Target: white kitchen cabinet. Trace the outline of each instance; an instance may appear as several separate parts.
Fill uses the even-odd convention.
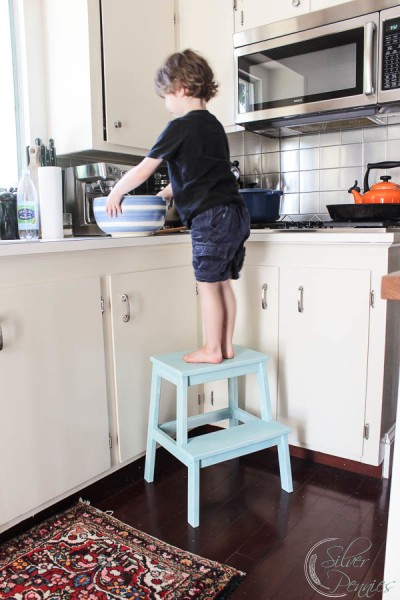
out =
[[[328,454],[359,461],[363,453],[368,356],[370,297],[370,270],[319,268],[296,268],[284,267],[280,273],[279,326],[279,380],[278,419],[292,428],[290,443]]]
[[[114,275],[110,279],[113,338],[112,337],[118,436],[119,460],[123,462],[142,455],[145,450],[147,437],[147,427],[150,392],[151,367],[150,356],[165,353],[196,348],[197,342],[196,298],[192,267],[186,266]],[[173,419],[175,414],[176,388],[167,382],[163,382],[160,416],[161,422]],[[195,386],[190,389],[190,413],[199,412],[197,390]]]
[[[276,418],[277,390],[278,330],[278,315],[279,271],[278,267],[245,265],[239,280],[232,282],[237,302],[237,311],[234,338],[234,343],[240,345],[249,347],[265,353],[270,357],[268,363],[268,378],[270,391],[272,414]],[[255,415],[260,416],[260,408],[256,376],[250,375],[239,380],[239,394],[241,407]],[[205,400],[204,407],[206,411],[224,407],[228,405],[228,390],[226,381],[218,381],[205,385],[204,396]]]
[[[218,0],[218,7],[214,0],[202,0],[202,2],[193,2],[193,0],[178,0],[179,4],[178,18],[179,22],[179,50],[190,48],[200,53],[206,58],[214,72],[215,78],[219,85],[218,95],[208,103],[209,110],[219,119],[228,132],[235,130],[234,107],[234,62],[233,47],[234,17],[232,0]]]
[[[99,277],[51,282],[0,288],[0,321],[1,333],[0,370],[1,392],[0,415],[1,428],[0,445],[0,469],[2,483],[0,487],[0,526],[34,508],[62,494],[110,468],[109,434],[100,285]]]
[[[350,1],[348,0],[310,0],[310,10],[313,11],[321,10],[326,8],[330,8]]]
[[[165,109],[163,100],[157,96],[154,90],[154,79],[155,73],[167,56],[175,50],[174,0],[100,0],[43,0],[44,42],[46,60],[48,133],[55,139],[58,154],[66,154],[88,150],[96,150],[140,155],[144,155],[171,117]]]
[[[234,24],[235,33],[256,27],[268,24],[301,15],[310,11],[310,0],[282,0],[278,3],[271,0],[236,0],[235,5],[236,6]]]

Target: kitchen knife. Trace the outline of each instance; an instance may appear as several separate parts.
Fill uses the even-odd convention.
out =
[[[56,166],[56,150],[54,144],[54,139],[49,139],[49,163],[47,163],[51,166]]]

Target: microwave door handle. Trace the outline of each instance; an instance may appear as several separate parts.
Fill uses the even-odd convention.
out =
[[[374,52],[375,40],[376,24],[373,22],[367,22],[364,27],[364,67],[363,90],[365,95],[371,95],[375,93],[374,76]]]

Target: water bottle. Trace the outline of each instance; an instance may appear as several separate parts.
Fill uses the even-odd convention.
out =
[[[20,239],[31,240],[39,238],[39,203],[37,191],[31,178],[29,168],[22,171],[22,176],[18,184],[17,195],[18,230]]]

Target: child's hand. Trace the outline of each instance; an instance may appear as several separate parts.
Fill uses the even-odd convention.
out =
[[[112,217],[117,217],[118,213],[122,215],[121,200],[123,198],[114,192],[112,190],[107,199],[106,205],[105,209],[108,216],[114,218]]]

